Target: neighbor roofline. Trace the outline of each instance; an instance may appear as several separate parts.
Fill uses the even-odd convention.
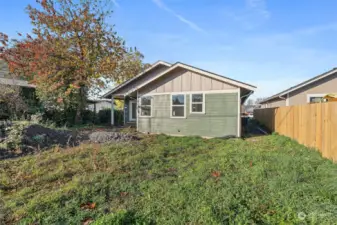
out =
[[[31,88],[36,88],[36,86],[34,84],[30,84],[29,82],[25,80],[21,80],[12,78],[2,78],[1,76],[0,80],[0,84],[6,85],[17,86]]]
[[[268,101],[276,99],[281,97],[294,91],[304,87],[329,76],[336,73],[337,72],[337,68],[334,68],[324,73],[314,77],[299,84],[276,94],[267,98],[260,102],[260,104],[263,104],[268,102]]]
[[[129,93],[136,91],[152,82],[157,79],[163,76],[173,70],[179,67],[196,72],[212,78],[217,79],[222,81],[233,85],[237,87],[244,88],[248,90],[255,91],[256,87],[252,85],[248,84],[232,79],[204,70],[179,62],[178,62],[174,64],[169,68],[161,73],[157,76],[138,86],[131,90]]]
[[[148,72],[153,69],[159,65],[164,65],[168,67],[172,66],[171,65],[170,63],[160,60],[151,65],[151,67],[147,68],[147,69],[140,73],[136,76],[122,83],[108,92],[103,95],[102,94],[102,98],[106,98],[110,95],[111,95],[115,92],[128,84],[133,81],[137,79]]]

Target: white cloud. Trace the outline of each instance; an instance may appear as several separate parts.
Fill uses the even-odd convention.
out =
[[[198,25],[182,16],[183,15],[178,14],[174,11],[165,5],[163,1],[161,0],[152,0],[158,7],[163,9],[164,10],[168,12],[174,16],[179,20],[184,23],[188,25],[190,28],[199,32],[206,32],[203,29],[198,26]]]
[[[116,7],[120,7],[120,6],[117,0],[112,0],[112,2]]]
[[[271,14],[268,10],[267,8],[266,1],[264,0],[246,0],[246,4],[248,8],[252,10],[266,18],[269,18]]]
[[[271,13],[268,9],[267,4],[265,0],[244,0],[245,5],[239,8],[229,8],[225,9],[224,14],[226,16],[239,24],[242,28],[250,30],[255,28],[259,26],[271,17]]]

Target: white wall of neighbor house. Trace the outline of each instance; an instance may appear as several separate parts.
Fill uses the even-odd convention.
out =
[[[105,109],[109,109],[111,106],[111,102],[105,101],[103,102],[96,102],[94,105],[94,103],[88,105],[88,109],[92,111],[94,111],[95,109],[95,105],[96,103],[96,113],[97,113],[101,110]]]

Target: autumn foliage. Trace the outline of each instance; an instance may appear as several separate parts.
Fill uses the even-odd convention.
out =
[[[25,78],[36,85],[39,98],[44,101],[46,107],[55,107],[61,110],[70,107],[77,108],[79,118],[86,104],[86,99],[89,91],[104,88],[107,81],[119,81],[123,80],[132,74],[136,75],[143,67],[141,61],[143,57],[137,50],[130,50],[108,22],[112,12],[109,8],[108,1],[98,0],[85,0],[81,1],[69,0],[37,0],[39,7],[35,8],[28,4],[26,9],[33,26],[31,34],[23,35],[21,40],[10,39],[5,33],[0,33],[0,58],[7,62],[11,73]]]

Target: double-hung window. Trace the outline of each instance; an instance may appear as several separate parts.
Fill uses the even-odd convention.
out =
[[[195,94],[191,94],[190,97],[191,100],[189,101],[191,102],[190,107],[190,113],[205,113],[205,98],[204,94],[200,94],[199,93]]]
[[[174,94],[176,95],[171,95],[171,117],[174,118],[184,118],[186,117],[185,113],[186,115],[185,108],[186,110],[185,101],[186,101],[185,96],[184,94]]]
[[[205,113],[205,95],[203,94],[191,94],[191,104],[190,108],[191,113]]]
[[[144,96],[140,98],[140,116],[143,117],[151,117],[152,115],[152,97],[150,96]]]

